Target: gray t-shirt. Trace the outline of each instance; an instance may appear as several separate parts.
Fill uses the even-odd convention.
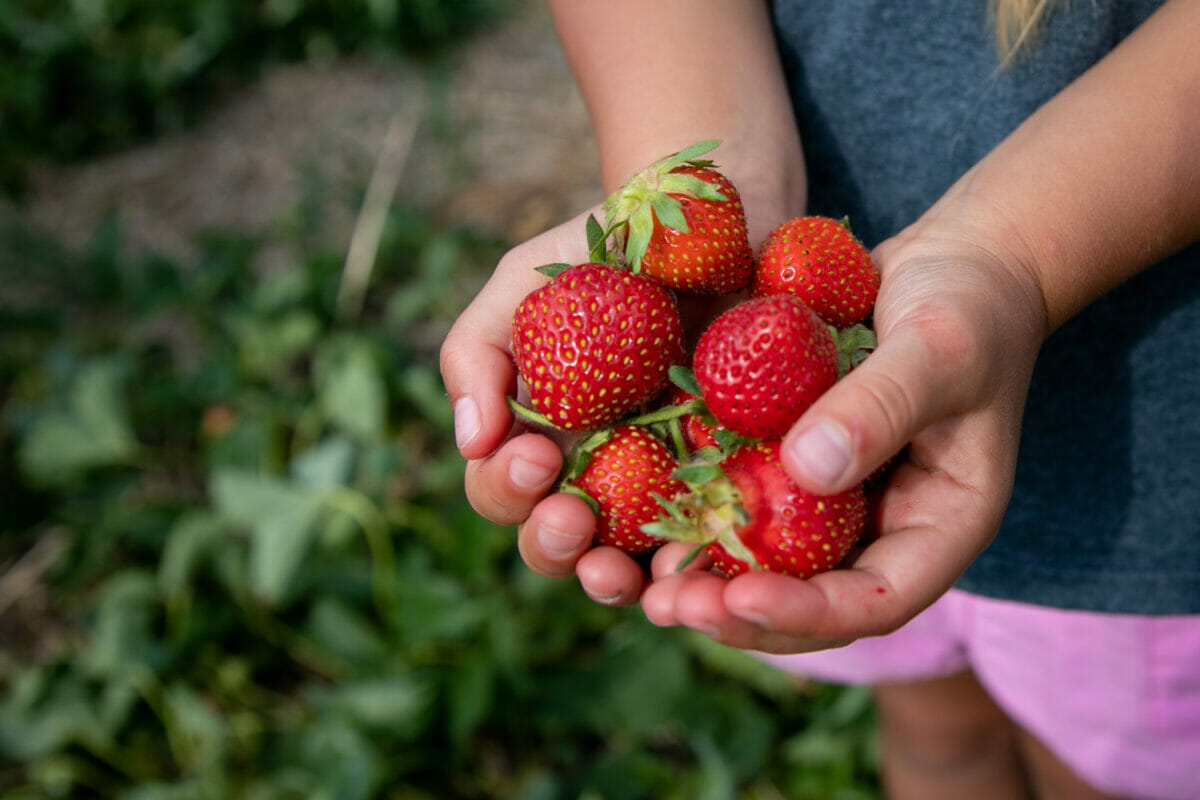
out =
[[[1052,606],[1127,613],[1200,613],[1200,244],[1138,275],[1076,316],[1047,340],[1034,375],[1024,422],[1014,496],[998,537],[960,579],[958,587],[978,594]],[[1106,54],[1161,4],[1161,0],[1058,2],[1031,53],[1002,70],[984,0],[841,0],[823,3],[778,1],[773,4],[777,32],[805,150],[810,182],[810,212],[850,218],[852,228],[870,247],[914,221],[957,179],[1033,111]]]

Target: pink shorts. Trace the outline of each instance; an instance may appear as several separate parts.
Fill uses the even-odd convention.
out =
[[[833,683],[870,684],[927,680],[972,670],[999,706],[1095,788],[1120,797],[1189,800],[1200,798],[1200,615],[1153,617],[1067,611],[991,599],[953,590],[892,635],[859,640],[844,648],[791,656],[763,656],[766,660],[792,672]]]

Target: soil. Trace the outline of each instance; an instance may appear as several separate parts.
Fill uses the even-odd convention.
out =
[[[513,18],[466,44],[443,82],[410,63],[355,60],[282,66],[224,101],[195,129],[78,166],[35,165],[31,173],[32,192],[24,210],[28,220],[70,244],[83,244],[106,212],[118,211],[129,248],[187,258],[197,232],[213,229],[264,232],[288,223],[313,184],[321,188],[323,234],[336,249],[346,244],[390,125],[407,135],[397,200],[425,207],[449,223],[468,224],[515,244],[601,199],[594,147],[586,111],[571,79],[542,2],[515,2]]]

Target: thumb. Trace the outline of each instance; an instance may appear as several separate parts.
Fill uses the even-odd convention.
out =
[[[887,340],[859,366],[831,388],[811,406],[783,439],[783,460],[786,471],[805,489],[819,494],[831,494],[847,490],[904,447],[924,428],[965,408],[971,389],[958,365],[962,364],[963,353],[948,353],[945,344],[957,338],[935,337],[921,325],[893,328]]]

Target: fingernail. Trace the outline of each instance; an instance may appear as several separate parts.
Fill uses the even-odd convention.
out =
[[[479,407],[471,397],[461,397],[453,406],[455,438],[459,450],[467,445],[478,433],[481,426]]]
[[[760,612],[751,610],[735,610],[731,609],[731,612],[741,619],[752,624],[769,631],[773,629],[773,623],[770,617]]]
[[[849,443],[844,435],[839,431],[826,425],[818,425],[806,431],[790,443],[789,448],[792,458],[807,476],[819,483],[826,485],[834,484],[843,474],[849,466],[851,458]]]
[[[519,457],[514,457],[509,466],[509,479],[517,488],[533,490],[543,486],[555,475],[555,470]]]
[[[544,524],[540,524],[537,529],[536,538],[539,545],[546,555],[557,560],[572,557],[580,550],[582,543],[579,537],[566,534],[551,526]]]
[[[622,596],[620,592],[603,595],[590,593],[585,591],[589,598],[595,602],[602,605],[611,606],[615,604],[620,600]]]

